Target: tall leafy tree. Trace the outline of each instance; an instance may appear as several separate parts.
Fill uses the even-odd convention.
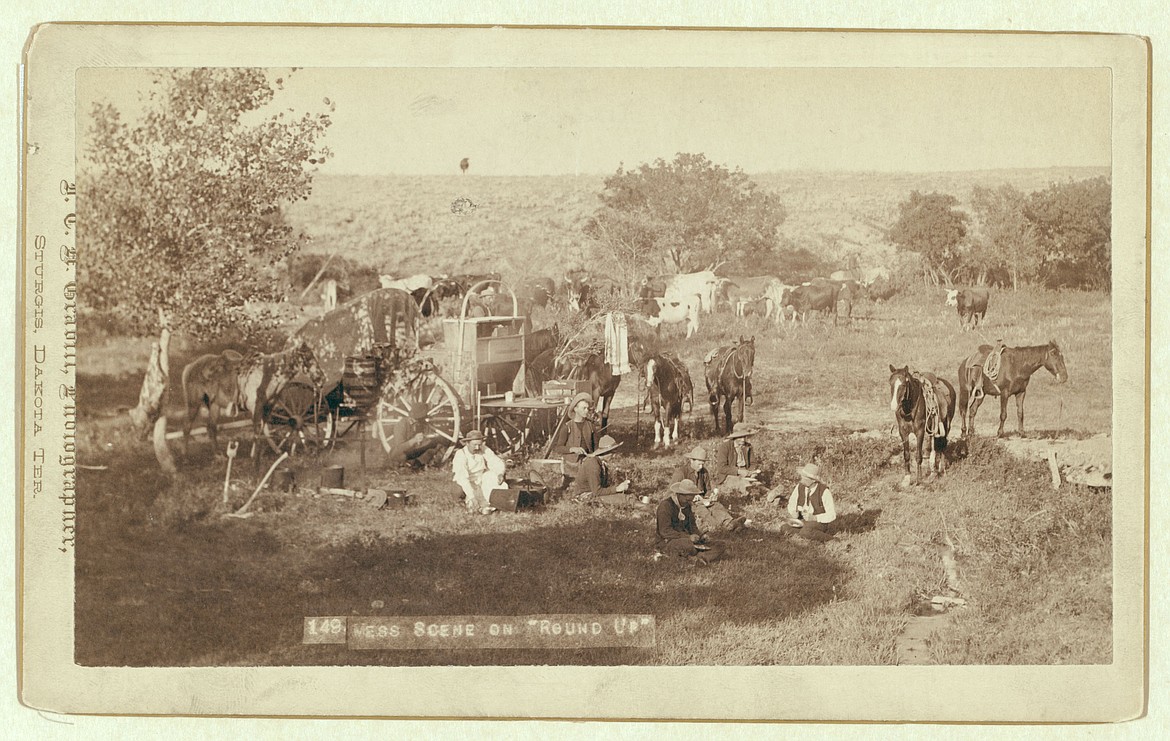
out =
[[[1050,185],[1046,190],[1034,192],[1028,198],[1025,207],[1026,216],[1036,229],[1039,242],[1045,252],[1043,271],[1045,281],[1054,287],[1065,286],[1106,289],[1111,286],[1111,184],[1109,178],[1103,176],[1084,180]]]
[[[1014,290],[1022,283],[1036,280],[1044,255],[1035,226],[1027,217],[1026,208],[1027,197],[1016,187],[1006,183],[996,188],[976,186],[972,189],[971,203],[979,228],[979,243],[981,248],[974,257],[976,273],[984,277],[989,270],[1003,271],[1010,279]]]
[[[891,242],[904,250],[917,252],[923,260],[923,270],[927,277],[937,285],[940,278],[949,284],[964,267],[963,245],[967,235],[968,215],[958,208],[958,201],[953,195],[937,193],[924,194],[914,190],[907,199],[898,205],[899,218],[890,228],[888,236]]]
[[[126,116],[110,103],[96,103],[79,165],[78,205],[81,300],[88,309],[113,316],[134,335],[160,335],[133,419],[143,425],[158,419],[167,377],[166,345],[171,331],[181,331],[197,339],[212,336],[229,327],[258,328],[272,319],[247,310],[250,303],[278,301],[286,294],[287,258],[299,247],[298,240],[281,215],[284,205],[308,197],[315,168],[332,154],[320,142],[330,124],[331,101],[325,100],[326,111],[300,113],[271,107],[285,79],[261,69],[162,69],[155,72],[142,98],[143,109]]]
[[[647,261],[681,272],[728,267],[732,270],[774,260],[779,228],[787,214],[776,196],[759,190],[756,184],[738,168],[731,170],[708,160],[703,154],[679,153],[671,163],[660,159],[631,170],[620,169],[606,180],[600,198],[602,204],[585,226],[585,233],[594,240],[604,258],[628,276],[645,275],[643,271],[656,272]]]

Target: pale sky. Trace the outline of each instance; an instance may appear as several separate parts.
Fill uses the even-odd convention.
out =
[[[322,110],[324,97],[336,104],[327,140],[335,155],[320,172],[342,174],[456,174],[461,157],[471,158],[470,175],[610,174],[623,162],[629,168],[659,158],[672,159],[677,152],[703,152],[714,162],[756,173],[787,170],[866,171],[945,171],[1028,167],[1110,165],[1110,73],[1106,68],[958,69],[920,68],[665,68],[661,69],[437,68],[297,69],[274,105],[299,110]],[[103,97],[128,108],[144,78],[142,70],[81,70],[77,82],[82,123],[90,100]]]

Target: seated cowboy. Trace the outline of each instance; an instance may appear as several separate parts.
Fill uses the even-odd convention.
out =
[[[452,461],[453,479],[463,494],[465,504],[469,513],[489,514],[495,510],[490,504],[490,495],[493,490],[507,487],[504,479],[506,467],[505,463],[485,445],[483,433],[478,430],[472,430],[462,437],[464,445],[455,454]]]
[[[695,501],[695,512],[700,532],[706,533],[716,530],[739,530],[748,524],[744,517],[733,517],[724,505],[718,501],[719,488],[708,488],[709,476],[706,467],[707,455],[703,446],[697,446],[686,454],[685,458],[674,471],[671,478],[672,483],[686,480],[692,482],[698,487],[700,494]]]
[[[751,467],[752,459],[752,447],[748,438],[757,433],[753,430],[744,429],[731,432],[716,448],[711,474],[714,484],[724,493],[733,491],[747,494],[749,487],[759,484],[757,479],[760,469]]]
[[[593,401],[592,394],[582,391],[573,397],[565,413],[566,417],[554,436],[550,450],[552,454],[560,455],[573,454],[583,456],[593,452],[596,448],[596,435],[594,426],[590,417]]]
[[[802,538],[812,541],[822,542],[832,539],[834,532],[834,523],[837,517],[832,493],[823,479],[818,465],[810,463],[797,471],[800,478],[789,499],[787,508],[790,519],[783,529],[787,532],[797,534]]]
[[[695,557],[699,562],[710,563],[718,559],[722,554],[722,549],[718,545],[705,543],[705,537],[698,531],[692,509],[692,501],[702,491],[691,480],[681,480],[670,485],[668,495],[659,502],[656,511],[656,549],[660,554],[684,558]]]
[[[626,479],[614,486],[610,486],[610,469],[603,458],[622,444],[609,435],[603,435],[599,441],[597,450],[585,456],[578,468],[578,473],[573,489],[577,500],[594,503],[616,505],[631,503],[635,500],[627,494],[631,480]]]

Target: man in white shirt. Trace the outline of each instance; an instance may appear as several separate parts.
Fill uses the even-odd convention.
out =
[[[459,486],[463,492],[467,509],[471,513],[489,514],[495,510],[490,504],[490,494],[494,489],[507,488],[504,478],[506,466],[504,462],[484,444],[484,435],[478,430],[472,430],[463,437],[464,446],[455,453],[452,465],[454,474],[453,479]]]
[[[833,537],[833,524],[837,517],[832,493],[822,478],[819,466],[810,463],[797,471],[800,481],[795,487],[788,501],[788,511],[790,518],[788,526],[803,538],[813,541],[822,542],[829,540]]]

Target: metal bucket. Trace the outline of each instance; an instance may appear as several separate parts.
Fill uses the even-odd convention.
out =
[[[334,488],[338,489],[343,488],[344,480],[344,466],[334,465],[322,469],[321,478],[321,486],[324,488]]]

